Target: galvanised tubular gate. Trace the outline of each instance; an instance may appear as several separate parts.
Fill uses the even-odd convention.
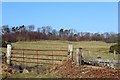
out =
[[[38,60],[52,60],[52,64],[55,64],[53,63],[53,59],[54,61],[65,61],[60,59],[54,59],[53,57],[58,57],[59,56],[59,57],[67,57],[67,50],[36,50],[36,49],[22,49],[22,48],[15,48],[12,50],[12,57],[11,57],[11,62],[22,62],[22,65],[24,66],[24,63],[34,63],[38,65],[38,64],[51,64],[51,63],[47,63],[45,62],[43,63],[43,62],[40,62]],[[51,56],[52,57],[52,59],[39,58],[38,56]],[[52,54],[38,54],[38,52],[48,52],[48,51],[52,52]],[[28,61],[25,61],[25,59],[33,59],[33,60],[37,60],[36,62],[28,62]],[[65,54],[63,55],[63,54],[53,54],[53,52],[66,52],[66,55]],[[29,54],[26,54],[25,51],[35,51],[36,52],[36,54],[35,53],[29,53]],[[13,60],[13,58],[17,58],[18,59],[18,58],[22,58],[22,61],[19,60],[15,60],[15,59]],[[28,56],[36,56],[37,58],[32,58]],[[22,53],[19,52],[13,52],[13,51],[22,51]],[[14,56],[19,54],[19,56]],[[27,55],[27,56],[24,56]],[[16,54],[14,55],[14,54]],[[20,56],[21,55],[21,56]]]

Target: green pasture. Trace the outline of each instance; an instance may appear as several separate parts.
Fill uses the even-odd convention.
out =
[[[66,41],[62,41],[58,40],[58,41],[47,40],[44,40],[40,41],[35,41],[25,42],[21,41],[21,42],[12,43],[12,46],[15,48],[19,48],[32,49],[47,50],[66,50],[68,49],[68,45],[71,44],[73,45],[75,49],[74,50],[74,56],[75,54],[76,48],[82,48],[82,54],[85,59],[96,59],[97,57],[101,57],[103,59],[116,59],[117,61],[118,57],[118,54],[109,54],[109,48],[112,44],[113,46],[113,43],[107,43],[99,41],[84,41],[78,42]],[[48,54],[67,54],[67,52],[39,52],[37,53]],[[36,52],[30,51],[24,51],[29,54],[30,53],[35,53],[36,55]],[[3,49],[3,51],[6,51],[6,49]],[[19,52],[18,50],[17,52]],[[34,57],[33,55],[32,57]]]
[[[65,41],[61,41],[57,40],[59,41],[45,40],[41,40],[43,41],[35,41],[25,42],[21,41],[21,42],[12,43],[12,46],[15,48],[33,49],[46,50],[66,50],[68,49],[68,45],[71,44],[74,46],[74,59],[75,61],[75,56],[76,48],[82,48],[82,54],[84,58],[90,60],[98,58],[96,57],[101,57],[102,59],[106,59],[117,60],[119,55],[120,55],[120,54],[110,54],[109,52],[109,48],[112,44],[113,46],[113,43],[107,43],[99,41],[85,41],[77,42]],[[35,71],[35,73],[30,73],[26,74],[22,73],[24,74],[19,73],[16,75],[17,74],[13,74],[10,76],[16,78],[20,77],[29,78],[27,77],[31,78],[34,77],[32,78],[36,77],[35,78],[39,77],[40,79],[40,77],[44,78],[45,76],[45,78],[50,77],[55,77],[52,75],[42,74],[38,75]],[[38,54],[66,54],[67,56],[67,52],[55,52],[49,51],[47,52],[38,52]],[[24,52],[24,53],[29,54],[36,54],[36,51],[24,51]],[[28,65],[30,66],[35,65],[31,63],[27,64],[19,63],[22,65]],[[51,56],[49,57],[43,56],[39,56],[39,58],[52,58]],[[54,57],[54,59],[60,59],[62,58],[63,60],[67,58],[59,57]],[[2,51],[5,52],[6,52],[6,48],[2,48]],[[52,63],[52,61],[50,61],[44,60],[48,63]],[[30,60],[24,59],[30,62],[32,61],[36,61],[31,59],[32,60]],[[14,51],[15,52],[22,53],[23,51]],[[35,57],[36,59],[36,56],[29,56],[33,58]],[[18,60],[22,60],[22,58],[20,59],[16,59]],[[19,56],[21,55],[16,55]],[[56,63],[58,63],[57,61]],[[15,64],[17,64],[16,62]]]

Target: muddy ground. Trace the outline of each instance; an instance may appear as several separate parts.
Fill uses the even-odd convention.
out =
[[[78,66],[73,63],[72,60],[66,60],[68,61],[64,61],[62,64],[58,65],[54,65],[47,69],[42,70],[45,72],[39,71],[42,72],[42,75],[46,75],[47,77],[49,74],[50,77],[53,76],[56,78],[114,78],[118,79],[120,78],[119,74],[120,70],[115,69],[108,67],[100,67],[88,65],[84,65]],[[16,74],[20,72],[18,71],[13,70],[13,68],[7,65],[3,64],[2,67],[2,71],[4,72],[8,72],[9,74],[7,75],[11,75],[9,77],[13,75],[13,74],[16,75],[18,75]],[[35,73],[32,71],[27,71],[26,69],[26,73],[30,73],[28,74]],[[42,76],[38,77],[37,78],[42,78],[40,77]],[[24,70],[23,73],[25,72]],[[30,77],[29,75],[28,78]],[[38,75],[40,75],[39,73]],[[37,77],[33,77],[35,78]]]
[[[50,73],[55,75],[61,78],[119,78],[120,76],[119,77],[119,72],[120,70],[109,68],[111,67],[99,67],[87,65],[84,65],[78,66],[71,62],[73,61],[69,60],[64,62],[62,63],[64,64],[55,66],[50,70]]]

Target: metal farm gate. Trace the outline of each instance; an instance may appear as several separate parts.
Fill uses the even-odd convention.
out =
[[[12,48],[12,53],[11,58],[10,60],[13,67],[17,65],[21,66],[23,69],[25,69],[25,66],[30,67],[34,68],[32,69],[37,69],[37,73],[40,73],[38,72],[39,70],[39,66],[43,65],[44,66],[48,66],[60,64],[67,59],[67,50],[42,50],[32,49],[28,49],[14,48],[13,50]],[[19,71],[23,71],[23,70],[19,70],[18,68]]]
[[[38,65],[41,64],[58,64],[62,61],[66,60],[67,54],[67,50],[43,50],[29,49],[20,49],[16,48],[12,50],[11,63],[19,63],[23,65],[23,66],[31,63],[34,64]]]

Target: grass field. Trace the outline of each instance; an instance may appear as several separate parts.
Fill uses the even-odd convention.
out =
[[[113,44],[97,41],[90,41],[92,42],[88,41],[77,42],[63,41],[46,41],[48,40],[44,41],[28,42],[19,42],[11,44],[14,46],[12,47],[18,48],[22,48],[37,49],[43,49],[41,50],[46,49],[61,49],[59,50],[65,49],[67,50],[69,44],[71,44],[75,47],[73,48],[81,48],[79,47],[83,48],[82,52],[84,53],[82,54],[88,58],[96,58],[98,56],[102,57],[104,59],[113,59],[118,57],[114,56],[116,57],[113,57],[113,54],[108,54],[109,52],[109,48],[112,44],[113,46]]]
[[[12,43],[12,45],[14,48],[18,48],[33,49],[48,50],[52,50],[50,49],[57,50],[55,49],[60,50],[66,50],[68,49],[68,45],[71,44],[73,45],[75,49],[74,48],[74,57],[75,55],[75,50],[77,48],[81,48],[79,47],[83,48],[82,51],[83,56],[84,58],[90,60],[98,58],[96,57],[101,57],[103,59],[116,59],[117,61],[118,57],[118,54],[109,54],[109,48],[112,44],[113,46],[113,43],[108,43],[97,41],[83,41],[79,42],[63,41],[56,41],[46,40],[42,40],[44,41],[39,41],[23,42],[22,41],[20,42]],[[34,78],[40,77],[38,78],[42,77],[44,78],[45,77],[55,77],[52,75],[53,76],[49,75],[46,75],[42,74],[38,75],[37,73],[33,73],[23,74],[25,73],[21,74],[19,72],[16,76],[16,74],[12,74],[11,77],[17,78],[20,77],[18,78],[23,77],[30,78],[34,77],[32,78],[36,77]],[[66,54],[67,56],[67,52],[54,52],[54,54]],[[35,53],[37,52],[30,51],[26,51],[26,53]],[[5,52],[6,52],[6,49],[5,48],[1,49]],[[53,52],[47,52],[47,54],[51,54]],[[42,53],[46,54],[43,52],[42,52]],[[75,56],[74,59],[75,61]],[[30,65],[32,64],[27,64]],[[40,51],[39,53],[41,53]],[[32,57],[34,57],[33,55]],[[48,58],[47,56],[46,58]]]
[[[38,41],[24,42],[20,42],[12,43],[12,46],[15,48],[21,48],[34,49],[38,49],[43,50],[47,49],[50,50],[48,49],[52,50],[50,49],[57,50],[55,49],[59,50],[63,50],[66,49],[66,50],[68,49],[68,45],[71,44],[75,47],[73,48],[81,48],[79,47],[83,48],[82,51],[83,56],[88,59],[95,59],[97,57],[101,57],[103,59],[118,59],[118,55],[110,54],[109,53],[109,48],[112,44],[113,46],[113,43],[107,43],[99,41],[83,41],[79,42],[63,41],[54,41],[48,40],[44,40],[42,41]],[[53,54],[68,54],[64,52],[65,53],[60,52],[60,53],[58,52]],[[6,51],[4,48],[3,51]],[[75,51],[74,49],[74,53],[75,55]]]

